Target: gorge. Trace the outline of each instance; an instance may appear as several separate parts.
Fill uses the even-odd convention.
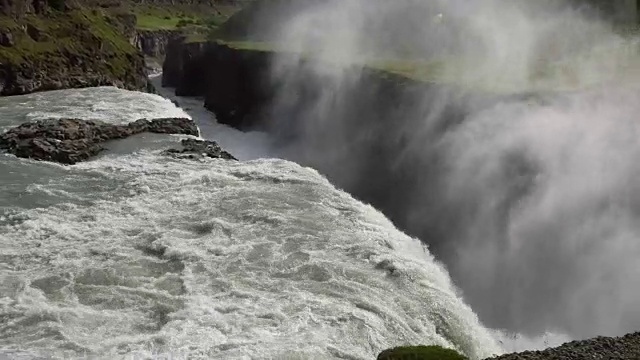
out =
[[[627,121],[634,113],[637,88],[631,75],[636,65],[637,39],[616,34],[608,25],[575,8],[518,3],[507,7],[500,0],[476,6],[473,19],[461,1],[439,6],[446,24],[423,24],[427,11],[412,1],[413,6],[325,2],[321,4],[293,7],[286,1],[243,11],[230,20],[223,39],[184,47],[181,39],[173,39],[168,58],[165,69],[178,93],[203,96],[205,106],[216,114],[218,121],[242,129],[267,131],[273,136],[277,155],[319,170],[338,186],[382,210],[398,227],[423,240],[445,264],[471,304],[489,326],[532,334],[555,330],[579,339],[601,334],[620,335],[638,329],[640,319],[630,315],[640,295],[626,286],[624,279],[634,278],[633,241],[618,233],[635,234],[610,211],[633,216],[635,207],[618,197],[618,191],[629,195],[627,186],[617,187],[607,181],[627,183],[633,157],[622,154],[636,147],[619,136],[636,127]],[[444,50],[464,60],[452,70],[440,67],[436,60],[426,63],[370,58],[371,51],[389,50],[396,39],[422,55]],[[608,247],[612,243],[630,257],[620,265]],[[591,195],[581,198],[565,181],[592,189]],[[592,153],[615,155],[620,168],[610,169],[613,163]],[[513,22],[494,23],[497,9]],[[378,27],[381,23],[396,24],[404,18],[405,26]],[[610,181],[599,178],[604,167],[610,171]],[[600,277],[606,277],[609,290],[600,289]],[[583,129],[580,124],[588,124],[605,133]],[[552,213],[568,222],[545,217]],[[584,257],[569,249],[584,249]],[[431,36],[428,42],[414,34]],[[412,23],[410,11],[419,14]],[[565,195],[572,200],[561,206]],[[579,210],[568,204],[582,204]],[[316,29],[331,29],[319,34]]]
[[[638,43],[636,35],[613,26],[593,7],[576,6],[574,1],[398,1],[274,0],[233,7],[219,20],[218,4],[204,4],[210,13],[160,2],[149,5],[66,3],[3,4],[2,13],[12,18],[0,23],[0,75],[3,96],[58,89],[110,85],[133,90],[174,91],[182,110],[155,96],[106,88],[36,94],[5,101],[3,131],[24,122],[49,118],[98,118],[115,130],[135,126],[137,118],[193,118],[204,139],[218,140],[230,153],[201,140],[136,133],[130,139],[107,143],[98,158],[62,170],[4,156],[0,164],[9,170],[0,184],[7,187],[7,206],[0,220],[0,240],[7,251],[1,261],[7,318],[16,319],[0,331],[0,346],[12,345],[12,330],[22,337],[56,323],[52,337],[25,341],[33,349],[57,347],[120,357],[133,353],[152,354],[158,349],[215,358],[369,358],[390,346],[427,344],[452,348],[475,360],[510,350],[541,348],[566,340],[622,335],[639,330],[637,276],[637,175]],[[537,353],[505,355],[504,359],[609,358],[636,359],[638,333],[619,338],[599,338]],[[108,345],[81,335],[89,327],[75,311],[91,314],[106,325],[99,328]],[[31,167],[48,182],[25,187],[14,178]],[[233,133],[243,146],[227,148],[219,125],[224,124],[246,133]],[[146,78],[161,62],[163,89],[153,89]],[[200,105],[215,115],[201,119],[189,111]],[[45,277],[29,256],[51,259],[41,268],[52,276]],[[52,311],[30,326],[30,311]],[[249,157],[243,148],[260,143],[260,150]],[[510,349],[510,336],[530,343]],[[119,325],[115,311],[129,313],[128,321]],[[75,182],[86,194],[73,198]],[[165,151],[179,140],[185,149]],[[20,201],[40,203],[54,203],[30,208]],[[226,163],[207,157],[244,160]],[[24,239],[24,250],[11,239]],[[67,241],[82,250],[67,249]]]

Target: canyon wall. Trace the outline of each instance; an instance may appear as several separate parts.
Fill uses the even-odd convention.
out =
[[[129,89],[141,90],[146,89],[147,83],[143,57],[129,41],[135,28],[135,16],[124,14],[110,14],[100,8],[84,7],[78,3],[61,0],[37,1],[16,0],[0,2],[0,95],[15,95],[46,90],[111,85]]]
[[[451,223],[458,209],[442,209],[433,216],[413,221],[408,204],[416,200],[416,193],[407,189],[420,189],[421,202],[426,197],[436,203],[443,203],[438,200],[442,169],[438,147],[440,137],[450,128],[462,123],[468,113],[496,104],[504,96],[495,94],[461,90],[453,86],[419,81],[382,70],[357,66],[341,68],[292,54],[236,48],[220,43],[185,44],[175,40],[170,47],[165,64],[164,84],[180,89],[177,93],[204,96],[206,108],[214,112],[219,122],[243,130],[261,130],[270,133],[282,152],[278,155],[317,169],[339,187],[380,209],[402,229],[423,239],[428,239],[434,251],[445,250],[445,239],[452,235]],[[322,71],[310,71],[326,66],[326,73],[341,71],[340,80],[324,77]],[[415,134],[411,129],[423,128],[423,133]],[[421,153],[411,151],[419,145]],[[418,167],[422,169],[417,176],[414,170]],[[281,64],[290,64],[279,71]],[[422,125],[427,120],[428,127]]]
[[[131,40],[132,44],[144,55],[150,57],[158,59],[164,58],[170,40],[180,35],[180,30],[167,30],[162,29],[158,30],[136,30]]]

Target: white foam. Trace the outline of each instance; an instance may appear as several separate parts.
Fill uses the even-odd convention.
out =
[[[71,89],[37,93],[1,99],[0,103],[1,127],[15,126],[25,121],[67,117],[71,118],[92,119],[113,123],[127,123],[141,118],[168,117],[190,117],[186,112],[177,107],[169,100],[157,95],[119,89],[112,87],[97,87],[99,88]]]
[[[99,201],[90,206],[64,205],[22,212],[26,220],[0,229],[2,297],[0,316],[9,320],[0,326],[0,348],[20,346],[39,354],[59,356],[62,351],[111,358],[131,358],[138,355],[171,354],[176,358],[193,357],[222,358],[336,358],[370,359],[384,348],[405,344],[437,344],[458,349],[476,360],[500,351],[490,334],[479,323],[473,312],[458,298],[446,272],[417,241],[396,230],[388,220],[377,211],[334,188],[316,172],[279,159],[232,163],[219,160],[188,162],[172,160],[144,150],[136,154],[103,158],[74,167],[74,171],[93,171],[108,174],[130,191],[129,195]]]

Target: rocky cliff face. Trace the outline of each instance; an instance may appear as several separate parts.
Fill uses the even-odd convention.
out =
[[[176,87],[176,95],[183,96],[194,96],[203,95],[208,87],[208,72],[212,69],[204,63],[208,58],[210,44],[203,42],[189,42],[185,37],[180,36],[169,39],[166,49],[166,56],[163,66],[162,86]]]
[[[65,0],[51,1],[51,5],[45,0],[0,0],[0,14],[8,16],[17,17],[23,16],[27,14],[45,14],[52,6],[61,10],[66,7]]]
[[[412,223],[408,205],[418,197],[441,205],[440,193],[429,189],[440,189],[444,169],[438,145],[447,130],[463,122],[468,114],[493,105],[501,100],[501,96],[460,90],[448,85],[422,82],[383,71],[363,67],[339,68],[294,55],[234,48],[225,45],[212,43],[205,46],[197,79],[206,88],[197,90],[205,97],[205,106],[215,113],[219,122],[244,130],[261,130],[269,132],[275,141],[286,149],[285,157],[318,170],[339,187],[381,210],[403,230],[424,239],[435,239],[431,248],[437,253],[441,250],[437,241],[452,236],[450,226],[459,209],[444,209]],[[196,67],[198,62],[194,61],[189,65],[182,64],[171,76],[171,85],[181,87],[194,82],[179,69]],[[171,51],[167,56],[167,65],[174,60]],[[421,129],[421,133],[414,133],[412,129]]]
[[[207,87],[204,92],[205,98],[205,107],[215,113],[219,122],[233,126],[240,129],[264,128],[269,120],[266,113],[273,102],[273,96],[277,93],[276,84],[270,80],[269,66],[274,53],[256,51],[238,50],[222,45],[210,44],[205,55],[208,73],[206,75],[207,83],[213,85]]]
[[[171,40],[180,36],[180,31],[176,30],[164,30],[140,30],[136,31],[132,39],[132,43],[143,55],[159,59],[164,58],[168,45]]]
[[[0,95],[15,95],[46,90],[111,85],[129,89],[141,90],[146,89],[147,83],[143,57],[127,39],[135,33],[135,17],[131,14],[110,14],[98,8],[81,7],[78,3],[69,3],[64,0],[51,0],[44,2],[37,0],[0,0]]]

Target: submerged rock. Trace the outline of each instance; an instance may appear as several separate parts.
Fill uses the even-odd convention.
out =
[[[183,149],[170,149],[164,152],[165,154],[173,156],[177,158],[186,159],[198,159],[204,157],[217,158],[229,160],[237,160],[236,158],[226,151],[223,150],[215,141],[191,139],[183,139],[181,142]]]
[[[24,123],[0,135],[0,148],[19,157],[70,164],[74,164],[96,155],[104,149],[101,144],[109,140],[120,139],[144,132],[171,134],[198,135],[198,129],[192,120],[184,118],[161,118],[152,120],[140,119],[128,124],[117,125],[109,124],[103,122],[77,119],[53,119]]]

